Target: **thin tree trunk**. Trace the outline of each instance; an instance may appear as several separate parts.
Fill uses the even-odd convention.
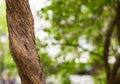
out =
[[[120,20],[119,22],[120,18],[120,10],[119,12],[120,8],[120,0],[115,0],[116,8],[116,15],[115,19],[111,24],[107,32],[105,43],[104,48],[104,60],[107,76],[107,84],[120,84],[120,77],[118,73],[118,71],[120,67],[120,54],[118,54],[114,57],[116,57],[116,61],[112,66],[112,68],[110,68],[110,66],[108,62],[109,53],[110,39],[114,28],[116,25],[117,31],[118,41],[120,45]]]
[[[16,64],[19,72],[19,75],[21,79],[22,84],[45,84],[45,80],[43,72],[43,69],[39,59],[39,57],[36,51],[35,46],[35,40],[33,24],[34,25],[33,17],[31,12],[30,7],[28,3],[28,0],[6,0],[6,13],[7,21],[9,36],[9,44],[11,53]]]
[[[113,19],[106,33],[105,41],[104,44],[103,55],[104,65],[106,72],[107,84],[109,84],[108,81],[109,83],[109,78],[111,73],[110,66],[108,62],[109,54],[110,40],[111,40],[112,32],[113,32],[116,21],[116,17],[115,19]]]

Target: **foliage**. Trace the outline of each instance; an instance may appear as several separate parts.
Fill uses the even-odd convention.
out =
[[[49,22],[52,23],[52,26],[48,28],[44,28],[43,31],[49,34],[50,38],[52,36],[51,40],[55,40],[50,43],[52,44],[46,43],[44,47],[40,46],[40,48],[45,48],[49,46],[50,45],[55,46],[59,45],[60,47],[60,52],[55,55],[54,60],[53,60],[55,68],[51,68],[55,70],[54,73],[53,73],[46,71],[47,69],[50,64],[49,62],[47,67],[44,63],[44,59],[46,59],[46,56],[51,57],[48,53],[45,57],[41,54],[42,61],[45,68],[45,72],[50,74],[54,74],[55,75],[56,73],[60,75],[61,77],[61,71],[65,71],[64,74],[63,76],[62,74],[62,78],[64,78],[68,75],[73,74],[75,74],[84,70],[86,70],[86,67],[90,66],[92,69],[93,70],[97,68],[98,69],[98,70],[96,74],[98,75],[94,76],[96,80],[94,81],[98,81],[98,79],[100,83],[101,84],[104,84],[106,79],[105,77],[105,73],[103,60],[102,56],[105,37],[107,28],[108,28],[111,21],[115,16],[116,15],[115,10],[115,4],[114,0],[99,0],[95,1],[91,0],[76,0],[78,1],[72,0],[51,0],[52,2],[53,3],[49,6],[45,8],[44,8],[38,12],[38,16],[39,16],[43,13],[46,18],[47,21],[51,21]],[[87,55],[84,53],[88,53],[88,58],[90,58],[90,60],[86,63],[81,63],[83,62],[79,60],[82,56],[83,55]],[[118,46],[118,42],[115,40],[117,39],[115,35],[113,35],[111,45]],[[110,55],[114,56],[115,54],[111,49],[110,51]],[[60,64],[58,61],[60,58],[64,60]],[[72,55],[69,60],[65,60],[71,55]],[[103,79],[105,80],[100,80],[99,79],[99,77]],[[67,84],[63,82],[62,84]],[[112,49],[113,47],[114,46],[110,47]],[[41,50],[40,53],[43,53]],[[102,70],[102,74],[100,74],[101,72]],[[42,17],[41,17],[39,18],[44,18]],[[94,74],[93,74],[91,75],[96,75]],[[99,83],[97,83],[95,84],[99,84]],[[96,66],[97,63],[97,67]],[[103,73],[103,77],[102,75]]]

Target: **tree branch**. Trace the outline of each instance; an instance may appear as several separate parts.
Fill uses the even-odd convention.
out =
[[[117,18],[117,24],[116,22],[117,27],[117,31],[118,29],[117,33],[119,45],[120,45],[120,0],[117,0],[116,3],[117,4],[116,9],[116,14],[117,12],[116,16]],[[116,61],[114,65],[113,64],[113,68],[111,72],[111,73],[114,79],[120,66],[120,55],[117,55],[116,57]]]
[[[56,43],[59,44],[65,46],[69,46],[81,48],[83,51],[89,52],[89,53],[97,56],[102,57],[100,54],[92,51],[88,51],[90,50],[84,48],[81,46],[77,44],[70,44],[66,43],[68,44],[60,43]],[[55,43],[54,43],[55,46],[57,44]]]
[[[106,33],[106,36],[104,44],[103,54],[104,64],[107,75],[107,79],[108,78],[110,73],[110,69],[108,61],[109,54],[110,40],[112,35],[112,31],[113,32],[116,21],[116,18],[112,20],[110,25]]]
[[[117,17],[116,21],[118,22],[116,22],[117,28],[117,35],[119,44],[120,46],[120,0],[116,0],[116,19]],[[120,66],[120,54],[116,56],[116,62],[115,62],[111,71],[111,73],[110,80],[114,80],[116,77],[118,70]]]

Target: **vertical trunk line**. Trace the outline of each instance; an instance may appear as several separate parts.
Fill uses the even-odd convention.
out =
[[[110,40],[112,35],[112,31],[113,32],[116,21],[116,18],[112,20],[110,25],[107,31],[104,44],[103,48],[104,46],[103,53],[104,64],[106,72],[107,81],[107,83],[110,75],[111,70],[110,69],[110,67],[108,61],[109,54]]]

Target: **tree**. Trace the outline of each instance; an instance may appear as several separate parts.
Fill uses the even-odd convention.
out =
[[[21,79],[22,83],[23,84],[45,84],[45,79],[42,66],[40,62],[40,60],[36,51],[35,46],[35,39],[33,25],[34,25],[33,21],[33,17],[31,12],[30,7],[28,3],[28,0],[6,0],[6,13],[7,21],[9,36],[9,44],[11,53],[18,69],[19,75]]]
[[[120,82],[119,78],[120,79],[119,69],[120,67],[120,53],[118,51],[114,51],[117,53],[114,53],[114,57],[116,58],[116,62],[112,65],[112,69],[111,66],[108,61],[108,60],[110,56],[110,49],[109,48],[111,47],[111,43],[112,35],[115,31],[115,27],[117,31],[116,33],[118,34],[116,35],[118,42],[118,47],[120,43],[120,33],[119,35],[120,31],[120,20],[119,22],[120,16],[120,0],[115,0],[115,14],[116,12],[115,16],[112,20],[109,26],[107,31],[106,32],[105,40],[104,43],[103,56],[105,71],[106,69],[107,84],[118,84]]]

